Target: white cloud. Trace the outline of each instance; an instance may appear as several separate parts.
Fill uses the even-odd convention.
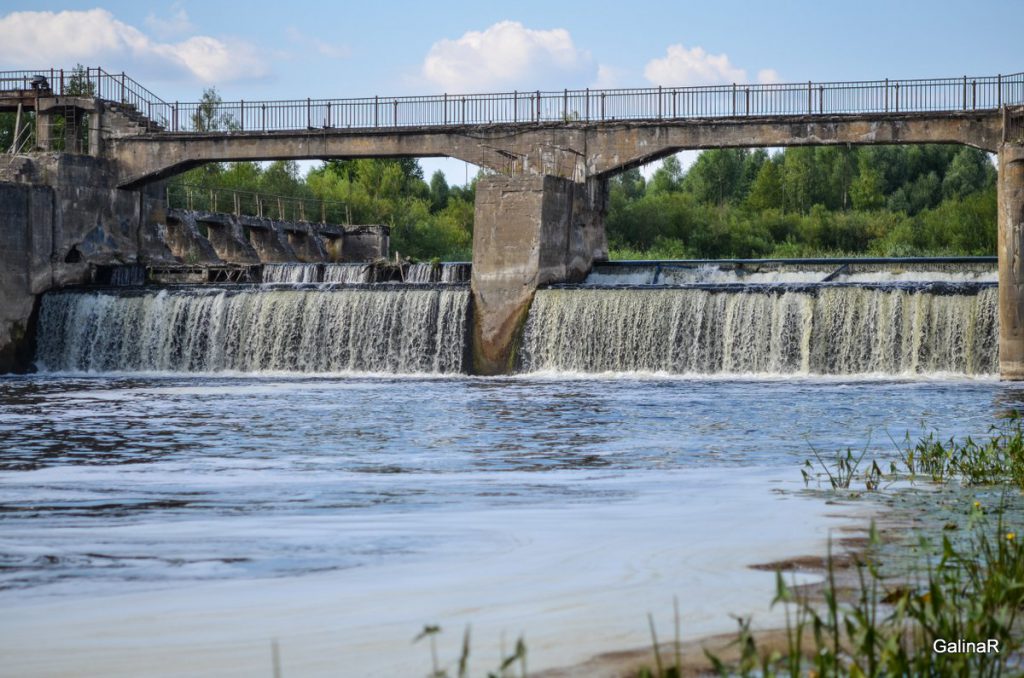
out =
[[[732,64],[727,54],[710,54],[699,46],[688,49],[682,44],[668,46],[665,57],[653,59],[645,65],[644,74],[648,81],[655,85],[674,86],[693,86],[750,82],[746,70]],[[772,68],[758,71],[757,80],[763,83],[778,82],[780,76]]]
[[[157,16],[154,12],[150,12],[144,21],[145,25],[159,37],[163,38],[176,37],[193,32],[195,28],[188,16],[186,10],[177,2],[173,2],[170,8],[170,15],[166,17]]]
[[[433,44],[426,57],[422,67],[422,74],[429,81],[448,92],[470,92],[495,89],[565,87],[584,74],[588,80],[593,79],[594,69],[590,53],[576,48],[568,31],[564,29],[540,30],[530,29],[515,21],[501,21],[481,31],[469,31],[456,40],[444,39]]]
[[[261,77],[267,74],[267,66],[252,45],[241,41],[219,39],[207,36],[195,36],[179,42],[157,42],[138,29],[117,19],[107,10],[93,9],[86,11],[37,12],[32,11],[14,12],[0,17],[0,62],[12,67],[37,67],[41,65],[69,66],[75,63],[99,64],[113,71],[155,70],[166,76],[169,72],[195,78],[205,83],[217,83]]]
[[[778,72],[773,69],[763,69],[758,71],[757,76],[757,82],[763,84],[772,84],[781,82]]]

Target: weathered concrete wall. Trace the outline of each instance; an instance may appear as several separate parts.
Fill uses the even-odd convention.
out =
[[[287,235],[283,229],[275,227],[274,223],[269,220],[259,220],[258,222],[248,224],[251,244],[259,256],[259,261],[266,263],[281,263],[294,262],[299,260],[295,252],[288,241]]]
[[[1024,146],[1003,143],[998,155],[999,162],[997,184],[998,218],[999,296],[1000,339],[999,346],[1000,377],[1009,380],[1024,380]]]
[[[549,283],[583,280],[594,261],[608,258],[603,228],[605,187],[599,181],[586,185],[551,176],[530,175],[518,177],[493,175],[482,178],[477,184],[472,271],[473,311],[473,370],[479,374],[503,374],[512,370],[519,335],[537,286]]]
[[[284,229],[289,244],[299,261],[307,263],[314,263],[328,261],[328,255],[322,238],[312,232]]]
[[[385,225],[364,225],[346,228],[340,261],[347,262],[354,262],[371,261],[375,259],[388,257],[390,245],[390,228]]]
[[[206,237],[221,261],[234,264],[256,264],[261,262],[261,257],[247,234],[247,230],[234,215],[203,213],[195,213],[195,219],[201,233],[205,231]]]
[[[53,190],[49,188],[0,183],[0,374],[21,369],[31,361],[33,329],[32,324],[35,295],[48,288],[52,279],[51,253],[52,249],[54,206]]]
[[[167,245],[178,260],[188,265],[215,265],[224,263],[209,240],[209,230],[207,226],[200,227],[193,214],[184,214],[176,213],[167,215],[167,222],[165,234]]]
[[[155,185],[141,191],[127,191],[116,188],[116,169],[112,161],[76,155],[42,155],[34,159],[24,175],[46,185],[0,184],[0,346],[0,372],[28,369],[31,354],[32,314],[37,295],[51,288],[88,281],[93,265],[120,265],[140,262],[168,262],[174,259],[160,232],[163,215],[160,185]]]

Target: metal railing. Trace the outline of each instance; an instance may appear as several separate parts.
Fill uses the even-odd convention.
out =
[[[162,127],[166,127],[172,107],[145,87],[124,73],[110,73],[98,67],[87,67],[83,69],[52,68],[32,70],[0,71],[0,90],[32,90],[33,79],[41,75],[46,77],[51,92],[58,96],[92,96],[108,101],[132,107],[150,121]]]
[[[351,214],[347,205],[341,202],[222,188],[172,182],[166,188],[167,208],[216,213],[224,213],[285,221],[327,224],[351,224]]]
[[[96,97],[129,104],[170,132],[280,131],[313,129],[415,127],[669,119],[941,112],[995,110],[1005,106],[1024,105],[1024,74],[932,79],[774,84],[724,85],[630,89],[540,91],[481,94],[296,100],[170,103],[162,100],[123,74],[110,74],[98,68],[86,70],[86,81],[94,85]],[[0,71],[0,89],[7,82],[29,83],[34,74],[48,75],[57,92],[64,91],[68,71]]]

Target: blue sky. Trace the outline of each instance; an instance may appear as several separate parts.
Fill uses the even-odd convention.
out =
[[[0,12],[0,70],[81,63],[129,73],[166,100],[196,100],[206,86],[215,85],[226,100],[389,95],[447,92],[702,84],[739,81],[791,81],[945,77],[1024,71],[1021,29],[1024,24],[1024,3],[1017,0],[805,2],[778,0],[771,2],[539,2],[290,2],[79,2],[43,3],[6,1]],[[461,162],[422,161],[428,172],[441,166],[453,181],[462,182]]]

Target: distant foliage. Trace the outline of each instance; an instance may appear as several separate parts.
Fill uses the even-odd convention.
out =
[[[704,151],[685,174],[674,157],[667,158],[646,184],[635,169],[611,179],[607,233],[614,258],[706,258],[795,257],[841,255],[909,256],[920,255],[988,255],[996,253],[996,171],[987,153],[968,147],[940,145],[907,146],[790,148],[770,156],[765,150],[725,149]]]

